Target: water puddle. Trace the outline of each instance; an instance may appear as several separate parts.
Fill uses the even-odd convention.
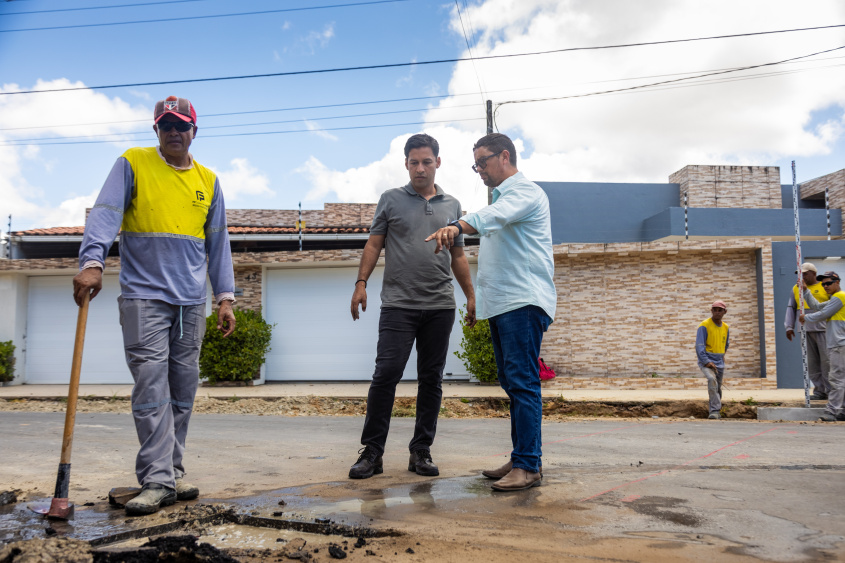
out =
[[[352,537],[374,537],[397,534],[391,530],[375,530],[371,526],[398,520],[409,514],[440,510],[458,510],[459,501],[492,496],[489,481],[476,477],[458,477],[376,488],[361,488],[362,482],[337,482],[275,490],[261,495],[223,500],[206,498],[199,502],[179,503],[150,516],[128,517],[123,510],[103,502],[88,506],[77,506],[73,518],[66,521],[49,520],[28,510],[26,500],[0,509],[0,543],[49,537],[66,537],[90,542],[94,546],[115,544],[152,536],[189,530],[210,543],[224,547],[256,546],[256,541],[267,547],[293,539],[291,535],[313,534]]]

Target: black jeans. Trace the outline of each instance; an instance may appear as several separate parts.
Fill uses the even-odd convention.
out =
[[[449,339],[455,318],[455,309],[419,310],[392,308],[382,308],[380,314],[376,364],[372,382],[368,392],[367,409],[361,441],[363,445],[372,447],[382,454],[385,448],[395,396],[396,386],[401,379],[413,345],[416,339],[418,384],[416,407],[416,422],[414,436],[409,445],[409,451],[431,447],[434,440],[442,396],[442,377],[448,350]]]

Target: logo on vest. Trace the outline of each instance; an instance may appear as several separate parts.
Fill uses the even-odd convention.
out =
[[[198,190],[198,191],[195,192],[197,201],[204,201],[205,199],[204,194],[203,192]]]

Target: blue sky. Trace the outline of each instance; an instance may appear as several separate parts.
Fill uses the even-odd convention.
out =
[[[172,94],[191,99],[198,111],[200,132],[191,149],[197,160],[219,172],[229,207],[319,208],[327,201],[375,201],[383,190],[407,182],[400,148],[406,136],[424,130],[441,140],[443,161],[438,181],[472,210],[483,204],[483,188],[470,170],[472,142],[485,132],[484,116],[483,99],[510,100],[588,92],[661,80],[653,76],[757,64],[845,45],[845,28],[831,30],[631,49],[361,71],[186,84],[0,96],[0,215],[14,214],[13,229],[82,224],[84,207],[91,204],[116,157],[129,146],[155,144],[150,122],[75,127],[71,125],[150,118],[154,101]],[[422,0],[233,17],[42,31],[3,32],[7,30],[321,6],[343,2],[254,0],[235,4],[214,0],[153,4],[148,0],[115,0],[73,3],[75,7],[144,3],[153,5],[39,14],[12,13],[68,8],[67,1],[16,0],[0,4],[0,87],[3,92],[34,88],[40,82],[56,86],[78,83],[85,86],[281,72],[465,57],[468,50],[454,3]],[[498,128],[518,140],[524,171],[535,180],[661,182],[684,164],[768,164],[781,166],[783,182],[789,182],[789,160],[797,159],[799,181],[843,168],[842,116],[845,103],[844,50],[778,68],[790,73],[700,86],[548,102],[504,105],[499,110]],[[458,0],[475,55],[508,54],[585,45],[598,45],[845,23],[842,2],[819,1],[809,10],[786,0],[751,0],[741,3],[650,0],[633,4],[620,0]],[[77,135],[126,134],[122,142],[50,145],[20,140],[54,137],[65,143]],[[294,108],[447,94],[448,98],[304,110]],[[290,130],[312,129],[305,133],[219,137],[212,134]],[[426,124],[340,131],[325,129],[413,122]],[[209,114],[262,110],[289,110],[215,117]],[[293,122],[247,126],[254,123],[285,120]],[[370,112],[380,115],[331,119]]]

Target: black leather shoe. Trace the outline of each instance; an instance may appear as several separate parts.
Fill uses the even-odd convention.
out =
[[[837,414],[835,418],[836,418],[836,421],[845,422],[845,412],[840,412],[842,413]]]
[[[360,455],[356,463],[349,469],[349,478],[354,479],[364,479],[372,477],[375,474],[379,474],[383,473],[383,462],[382,457],[376,450],[369,446],[366,446],[358,452]]]
[[[828,395],[827,393],[819,392],[813,392],[815,393],[811,394],[809,398],[812,400],[826,400],[828,399]]]
[[[433,463],[429,449],[420,449],[411,452],[409,460],[408,470],[416,473],[422,476],[439,476],[439,468]]]

